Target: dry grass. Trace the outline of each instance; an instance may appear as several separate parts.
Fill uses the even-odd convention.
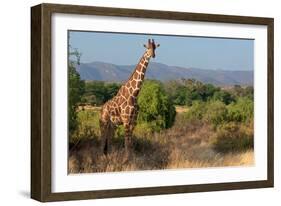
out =
[[[101,107],[99,106],[93,106],[88,104],[86,105],[80,106],[82,105],[78,106],[78,111],[89,110],[96,111],[100,111],[101,109]]]
[[[123,138],[114,138],[113,143],[112,152],[106,156],[99,153],[99,149],[100,141],[98,136],[79,141],[75,146],[71,145],[69,152],[69,172],[72,173],[110,172],[123,171],[148,170],[163,169],[188,168],[217,167],[254,165],[254,154],[253,150],[229,153],[220,153],[214,150],[211,143],[214,132],[210,126],[199,121],[190,122],[188,123],[178,114],[175,125],[171,128],[161,132],[152,134],[148,137],[141,137],[135,136],[133,140],[134,144],[132,157],[125,164],[124,145]]]
[[[188,112],[189,108],[186,106],[175,106],[176,112],[179,113]]]
[[[168,153],[164,147],[162,150],[158,144],[152,144],[147,141],[142,141],[136,140],[134,143],[134,152],[132,156],[129,161],[125,164],[125,154],[122,142],[115,142],[113,146],[112,150],[108,155],[104,155],[99,153],[99,140],[93,140],[93,139],[79,144],[76,149],[70,152],[69,161],[69,173],[74,173],[105,172],[126,171],[141,170],[158,169],[162,169],[166,168]],[[147,151],[147,153],[143,153],[143,149]]]
[[[244,152],[237,153],[223,154],[215,153],[213,150],[207,149],[198,157],[200,158],[183,158],[182,155],[181,151],[173,151],[172,156],[173,162],[167,165],[167,168],[201,168],[216,167],[237,166],[250,166],[254,164],[254,159],[253,150],[249,150]]]

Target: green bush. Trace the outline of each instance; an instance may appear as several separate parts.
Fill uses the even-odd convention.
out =
[[[201,120],[209,123],[216,127],[220,124],[221,124],[226,120],[227,114],[227,109],[226,105],[223,102],[219,101],[211,101],[207,102],[199,101],[195,101],[192,106],[186,114],[186,118],[190,120]]]
[[[157,127],[162,128],[168,128],[172,126],[174,122],[176,113],[175,108],[170,97],[168,95],[163,88],[161,83],[157,81],[145,81],[143,85],[137,100],[138,102],[139,108],[138,123],[149,122],[155,124],[156,124]]]
[[[246,98],[239,98],[236,103],[231,103],[233,104],[228,105],[228,121],[245,122],[249,121],[249,120],[253,119],[254,113],[254,103],[252,99]]]
[[[195,101],[188,111],[186,115],[187,119],[199,120],[203,120],[207,122],[212,124],[215,128],[219,125],[228,122],[241,122],[245,123],[251,121],[254,116],[254,105],[253,100],[245,97],[239,97],[237,101],[227,105],[223,102],[219,100],[212,100],[207,102],[199,101]]]
[[[205,113],[203,117],[203,119],[209,123],[211,123],[215,128],[219,125],[223,123],[226,119],[228,113],[226,105],[223,102],[219,101],[211,101],[207,103]]]
[[[95,138],[100,135],[99,120],[99,115],[100,115],[99,111],[98,111],[84,110],[86,111],[81,111],[77,112],[76,117],[77,123],[77,127],[69,136],[69,143],[74,144],[82,139],[90,139]]]
[[[119,139],[123,139],[125,134],[125,130],[123,125],[118,125],[120,126],[117,126],[115,133],[116,138]]]
[[[206,103],[201,101],[194,101],[192,106],[190,108],[186,114],[186,118],[190,120],[202,120],[206,112],[207,106],[206,108]]]
[[[145,138],[146,138],[150,137],[153,132],[159,132],[161,129],[157,124],[156,122],[144,122],[137,124],[135,128],[134,129],[134,135],[138,137]]]
[[[230,123],[223,124],[219,127],[217,129],[216,134],[215,132],[213,143],[212,141],[213,146],[217,151],[225,153],[226,152],[234,152],[241,151],[249,149],[252,149],[254,145],[253,136],[253,123],[251,122],[247,125],[239,123],[233,122],[228,122]]]

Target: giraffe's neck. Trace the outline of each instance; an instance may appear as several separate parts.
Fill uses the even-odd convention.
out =
[[[132,88],[133,90],[133,92],[130,92],[132,96],[137,96],[139,91],[141,88],[142,82],[143,82],[146,70],[147,67],[150,60],[150,56],[149,56],[146,51],[140,60],[131,76],[124,86],[128,88]]]

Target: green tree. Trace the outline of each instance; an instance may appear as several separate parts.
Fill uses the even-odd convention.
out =
[[[190,94],[189,90],[187,90],[186,86],[185,86],[178,81],[176,80],[173,80],[169,81],[164,84],[164,88],[165,90],[169,95],[173,101],[174,104],[177,105],[186,105],[190,104],[191,106],[191,102],[189,102],[190,98],[187,98],[191,95]]]
[[[100,81],[92,81],[90,82],[86,82],[85,88],[85,92],[83,96],[85,103],[89,103],[93,105],[101,105],[105,103],[107,101],[115,96],[119,89],[121,85],[116,83],[107,83]]]
[[[79,74],[76,70],[76,68],[80,63],[80,61],[81,53],[77,52],[79,51],[75,49],[73,51],[69,45],[70,51],[69,55],[70,57],[68,65],[68,106],[69,130],[70,134],[76,129],[78,124],[77,119],[77,111],[76,113],[77,107],[79,102],[81,102],[81,98],[84,92],[85,86],[85,84],[83,80],[82,81]]]
[[[222,102],[227,105],[235,101],[235,99],[228,91],[220,90],[218,91],[216,91],[213,96],[213,100],[217,100]]]
[[[219,90],[219,88],[214,86],[215,85],[209,84],[205,84],[204,87],[203,97],[202,97],[204,101],[206,101],[212,98],[216,91],[217,93]]]
[[[161,83],[157,81],[153,81],[149,80],[151,81],[145,81],[142,86],[142,88],[138,97],[139,113],[138,118],[138,122],[142,123],[143,122],[148,122],[154,124],[159,128],[168,128],[172,126],[174,122],[176,113],[175,108],[171,99],[168,95],[163,88]]]
[[[181,85],[179,85],[176,90],[174,96],[172,97],[173,99],[174,104],[179,105],[191,105],[192,101],[191,100],[191,93],[185,86]]]
[[[91,82],[87,82],[86,85],[85,89],[85,93],[84,95],[87,100],[89,100],[88,103],[90,103],[93,105],[102,105],[104,102],[106,98],[105,99],[106,92],[105,83],[101,81],[95,81]]]
[[[193,79],[187,79],[181,78],[183,79],[179,80],[170,81],[164,84],[165,88],[165,89],[171,97],[175,105],[185,105],[190,106],[192,105],[194,101],[203,101],[205,102],[212,98],[215,92],[219,91],[220,89],[211,84],[204,84],[201,82],[197,80]]]
[[[105,102],[113,98],[117,93],[121,86],[120,84],[114,83],[110,83],[105,85],[106,87],[106,95]]]

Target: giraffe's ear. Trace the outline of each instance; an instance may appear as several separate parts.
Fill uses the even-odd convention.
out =
[[[160,44],[157,44],[156,47],[160,47]]]
[[[147,48],[147,45],[146,44],[142,45],[146,48]]]

